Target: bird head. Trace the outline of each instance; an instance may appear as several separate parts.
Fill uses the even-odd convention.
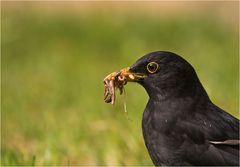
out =
[[[167,97],[174,96],[174,97],[181,96],[190,96],[196,94],[196,91],[205,93],[205,91],[200,82],[197,76],[193,67],[185,60],[181,57],[176,54],[170,52],[162,51],[156,51],[158,52],[153,52],[143,56],[135,62],[132,66],[125,68],[121,70],[122,75],[126,77],[128,82],[136,82],[142,85],[146,90],[151,98],[163,99]],[[199,91],[199,89],[203,89],[203,91]]]

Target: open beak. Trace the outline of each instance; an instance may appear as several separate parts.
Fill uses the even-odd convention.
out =
[[[115,100],[115,89],[119,89],[121,95],[123,92],[123,88],[127,83],[128,82],[138,82],[142,80],[142,79],[146,77],[144,74],[143,74],[132,72],[130,68],[128,67],[126,68],[124,68],[118,72],[115,72],[111,73],[105,77],[103,81],[104,83],[104,89],[105,87],[104,96],[104,100],[106,103],[110,103],[114,104]]]
[[[121,69],[119,73],[119,77],[117,77],[121,80],[122,79],[124,79],[128,82],[135,82],[140,81],[146,77],[146,75],[140,73],[136,73],[131,71],[130,67],[126,67],[126,68]]]

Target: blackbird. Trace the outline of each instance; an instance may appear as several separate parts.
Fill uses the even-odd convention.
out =
[[[206,91],[202,85],[193,67],[188,62],[178,55],[174,53],[165,51],[157,51],[148,54],[142,57],[134,63],[131,67],[127,68],[127,73],[132,76],[127,81],[136,82],[143,86],[149,95],[149,99],[143,114],[142,123],[142,129],[146,147],[153,162],[157,166],[165,165],[178,166],[239,166],[239,120],[214,104],[210,99]]]

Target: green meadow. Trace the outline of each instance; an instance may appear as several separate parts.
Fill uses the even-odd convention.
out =
[[[231,25],[206,12],[197,16],[176,14],[169,17],[155,17],[142,13],[135,14],[128,12],[122,15],[115,14],[114,9],[110,12],[100,12],[96,11],[85,15],[70,13],[64,13],[50,14],[33,10],[13,10],[3,5],[1,12],[1,127],[1,165],[6,166],[13,165],[17,166],[22,165],[123,165],[153,165],[148,154],[142,137],[141,122],[142,114],[148,99],[148,95],[142,87],[133,83],[127,83],[126,88],[126,97],[117,95],[117,100],[115,105],[106,104],[103,100],[103,78],[109,73],[130,65],[143,55],[156,50],[165,50],[174,52],[181,55],[193,65],[201,81],[213,102],[230,113],[239,118],[238,109],[238,75],[239,55],[238,30],[235,24]],[[124,100],[127,105],[127,113],[124,112]]]

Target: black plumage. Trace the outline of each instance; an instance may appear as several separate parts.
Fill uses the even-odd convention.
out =
[[[132,80],[137,82],[143,86],[149,95],[149,100],[143,114],[142,125],[143,134],[146,146],[153,162],[156,166],[165,165],[191,165],[195,166],[200,165],[214,165],[218,166],[229,165],[239,165],[239,120],[215,105],[209,98],[206,92],[198,78],[194,68],[185,60],[181,57],[171,52],[159,51],[145,55],[129,68],[130,73],[145,76],[138,79]]]

